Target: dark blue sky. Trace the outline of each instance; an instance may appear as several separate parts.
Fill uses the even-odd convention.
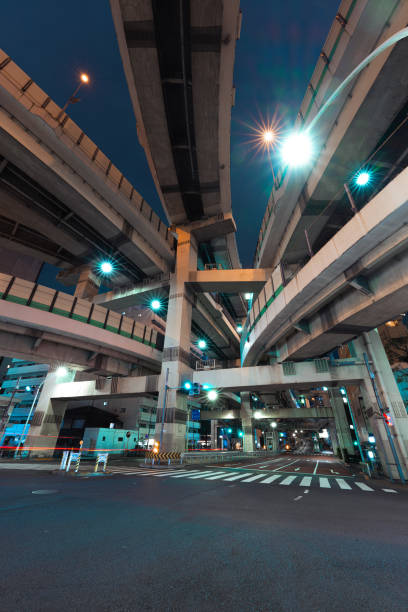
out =
[[[0,47],[61,106],[75,88],[78,72],[84,70],[91,74],[92,82],[88,89],[83,88],[81,103],[70,108],[70,115],[125,175],[157,212],[163,216],[160,203],[142,150],[137,141],[136,127],[116,41],[108,0],[70,0],[66,3],[55,0],[1,0]],[[263,216],[271,186],[270,167],[265,157],[255,155],[248,144],[250,131],[247,125],[277,111],[289,127],[294,120],[325,39],[338,7],[339,0],[240,0],[243,17],[241,37],[237,44],[234,81],[236,88],[236,103],[232,115],[231,170],[233,211],[238,225],[238,245],[243,266],[251,266],[260,224]]]

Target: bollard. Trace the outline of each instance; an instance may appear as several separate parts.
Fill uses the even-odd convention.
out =
[[[63,451],[63,453],[59,469],[61,470],[65,470],[69,455],[69,451],[67,450],[65,451]]]

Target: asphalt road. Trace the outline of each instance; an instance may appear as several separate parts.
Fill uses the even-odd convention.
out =
[[[407,492],[399,486],[396,494],[387,494],[378,487],[372,493],[351,489],[284,486],[186,477],[176,478],[117,474],[90,478],[55,475],[42,471],[0,470],[1,561],[0,608],[21,611],[174,611],[331,611],[406,611],[408,606],[408,582],[406,578],[408,541]]]

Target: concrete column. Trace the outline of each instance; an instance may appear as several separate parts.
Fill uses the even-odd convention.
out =
[[[177,229],[178,239],[175,270],[170,279],[170,287],[166,328],[156,423],[155,439],[160,440],[162,425],[162,417],[164,401],[164,389],[167,369],[169,387],[180,387],[185,380],[192,380],[192,372],[190,354],[191,325],[192,315],[193,295],[186,287],[190,270],[197,270],[197,246],[193,237],[182,229]],[[161,450],[166,451],[176,450],[182,452],[185,446],[187,411],[187,395],[178,391],[169,389],[167,393],[162,445]]]
[[[243,448],[244,452],[251,452],[255,450],[254,439],[254,420],[252,416],[252,411],[250,403],[250,393],[246,392],[243,392],[240,394],[241,398],[241,413],[242,429],[244,434],[243,443]]]
[[[367,353],[373,373],[383,408],[389,410],[393,425],[390,430],[399,461],[404,477],[408,479],[408,415],[380,337],[377,331],[373,330],[353,342],[353,347],[358,359],[363,361],[363,353]],[[380,413],[378,404],[371,381],[367,371],[367,377],[361,387],[366,417],[370,428],[376,439],[376,446],[385,472],[393,478],[399,479],[397,467]]]
[[[328,429],[332,445],[333,452],[336,456],[337,455],[339,446],[337,436],[336,429],[334,425],[328,428]]]
[[[74,294],[74,296],[83,299],[92,300],[98,293],[101,282],[101,280],[93,271],[91,266],[87,266],[80,269],[80,273],[79,277]]]
[[[38,456],[43,457],[52,456],[54,452],[62,422],[68,402],[60,399],[53,399],[56,386],[63,382],[73,382],[75,375],[75,371],[69,371],[65,377],[58,376],[56,371],[51,371],[47,376],[44,382],[35,411],[32,418],[32,423],[29,429],[29,434],[24,445],[25,449],[33,448],[30,452],[30,456]]]
[[[217,435],[217,429],[218,421],[214,419],[215,420],[211,420],[211,447],[212,449],[216,449],[218,444]]]
[[[342,395],[338,389],[330,389],[330,404],[331,404],[335,421],[335,425],[338,442],[344,458],[344,448],[348,454],[352,455],[356,453],[356,448],[354,447],[351,435],[349,422],[346,417],[345,406]]]

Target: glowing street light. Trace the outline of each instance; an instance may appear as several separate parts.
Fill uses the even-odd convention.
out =
[[[362,187],[367,185],[370,181],[371,177],[369,172],[365,171],[360,171],[355,178],[355,181],[356,185]]]
[[[274,142],[275,138],[275,133],[271,130],[267,130],[265,131],[264,131],[262,136],[264,144],[265,144],[267,148],[269,146]]]
[[[307,132],[294,131],[288,136],[283,143],[281,150],[281,156],[284,163],[289,166],[294,167],[300,167],[308,164],[311,160],[313,153],[313,149],[310,137]]]
[[[252,300],[253,296],[253,293],[248,293],[250,292],[246,293],[245,294],[245,300],[249,301]]]
[[[157,311],[161,309],[161,304],[160,300],[156,299],[153,299],[150,304],[151,308],[153,311]]]
[[[110,275],[113,271],[113,264],[109,261],[104,261],[100,263],[100,270],[103,274],[108,275]]]
[[[202,339],[201,338],[198,342],[198,347],[203,350],[207,347],[207,343],[206,340]]]
[[[186,382],[185,382],[183,386],[184,386],[184,389],[189,391],[190,390],[192,389],[192,383],[188,381]]]
[[[242,325],[237,325],[236,329],[238,333],[241,333],[243,329]]]
[[[31,386],[26,386],[25,389],[28,393],[29,392],[31,391]]]
[[[84,84],[89,84],[90,80],[89,75],[85,73],[80,73],[80,81],[77,87],[72,95],[70,96],[58,115],[57,120],[59,122],[67,108],[71,104],[79,103],[80,99],[77,95],[79,91]]]
[[[271,424],[272,429],[273,428],[276,428],[277,426],[277,422],[273,421]]]
[[[56,370],[56,374],[58,377],[62,377],[67,375],[68,373],[67,367],[61,366]]]
[[[215,390],[211,390],[207,393],[207,397],[209,401],[215,401],[217,399],[218,395],[217,391]]]

